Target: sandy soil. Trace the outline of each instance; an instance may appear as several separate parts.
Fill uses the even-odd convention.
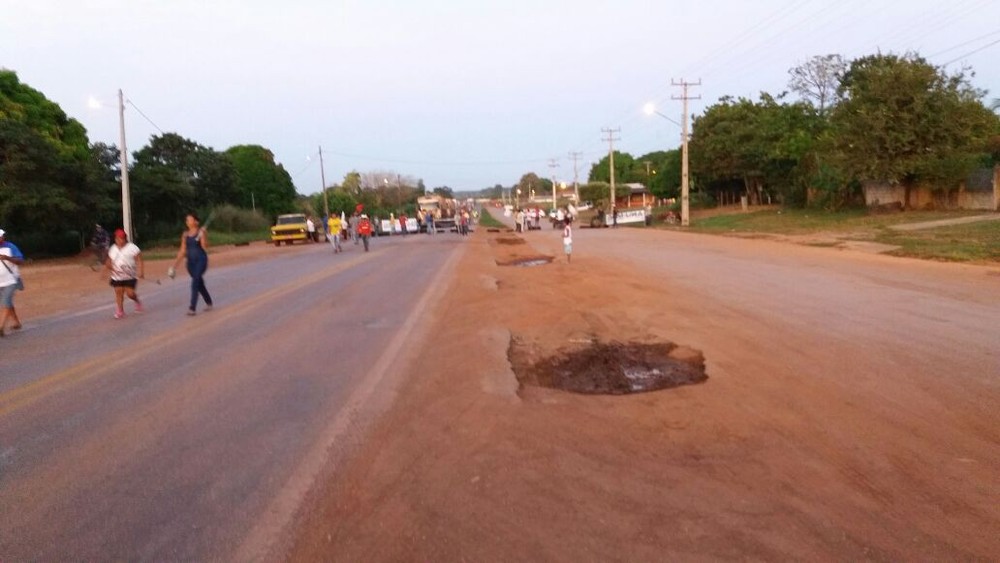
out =
[[[394,406],[379,422],[357,456],[314,496],[301,519],[290,559],[296,561],[524,561],[528,560],[623,561],[746,559],[787,560],[981,560],[1000,558],[997,503],[998,423],[995,387],[973,409],[976,391],[948,381],[892,379],[899,387],[884,389],[861,377],[857,387],[847,383],[850,372],[826,371],[807,378],[791,369],[764,371],[755,367],[762,351],[735,328],[758,321],[738,317],[704,319],[704,312],[721,306],[693,295],[684,301],[675,300],[669,280],[635,271],[623,281],[612,259],[582,256],[534,268],[496,266],[545,253],[507,240],[514,235],[480,232],[463,260],[430,344],[408,371]],[[592,341],[659,342],[676,333],[677,325],[710,326],[714,338],[726,343],[726,358],[716,357],[707,382],[658,392],[623,396],[594,396],[520,385],[511,369],[512,342],[541,354],[580,346]],[[797,326],[779,335],[794,349],[796,334],[811,331]],[[930,394],[941,400],[930,415],[914,405],[926,403]],[[828,365],[836,365],[837,350],[822,351]]]

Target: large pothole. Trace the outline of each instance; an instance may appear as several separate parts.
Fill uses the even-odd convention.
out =
[[[582,394],[603,394],[620,395],[653,391],[700,383],[707,380],[703,355],[699,351],[669,342],[649,343],[592,342],[588,345],[560,351],[546,357],[541,357],[527,345],[515,338],[511,340],[508,356],[514,373],[521,384],[559,389]]]

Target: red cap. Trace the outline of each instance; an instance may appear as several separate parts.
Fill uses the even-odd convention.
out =
[[[121,237],[122,238],[126,238],[127,240],[127,235],[124,229],[120,228],[116,230],[114,234],[115,238]]]

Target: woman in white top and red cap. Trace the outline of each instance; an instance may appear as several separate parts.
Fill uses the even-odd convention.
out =
[[[143,311],[142,304],[136,293],[137,280],[144,277],[144,264],[139,247],[128,241],[126,232],[122,229],[117,229],[114,234],[114,243],[109,247],[105,264],[106,268],[110,271],[110,284],[115,293],[116,311],[114,315],[115,320],[125,317],[124,306],[124,297],[128,296],[135,304],[135,312],[139,313]]]

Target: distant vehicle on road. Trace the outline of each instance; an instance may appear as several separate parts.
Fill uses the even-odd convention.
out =
[[[434,217],[435,230],[442,230],[446,232],[454,229],[457,230],[455,217],[456,213],[456,200],[439,195],[435,194],[418,197],[418,207],[421,217],[425,217],[429,211]]]
[[[279,215],[275,224],[271,229],[271,240],[275,246],[279,246],[283,242],[290,246],[295,240],[306,241],[308,237],[306,218],[305,214],[287,214]]]

